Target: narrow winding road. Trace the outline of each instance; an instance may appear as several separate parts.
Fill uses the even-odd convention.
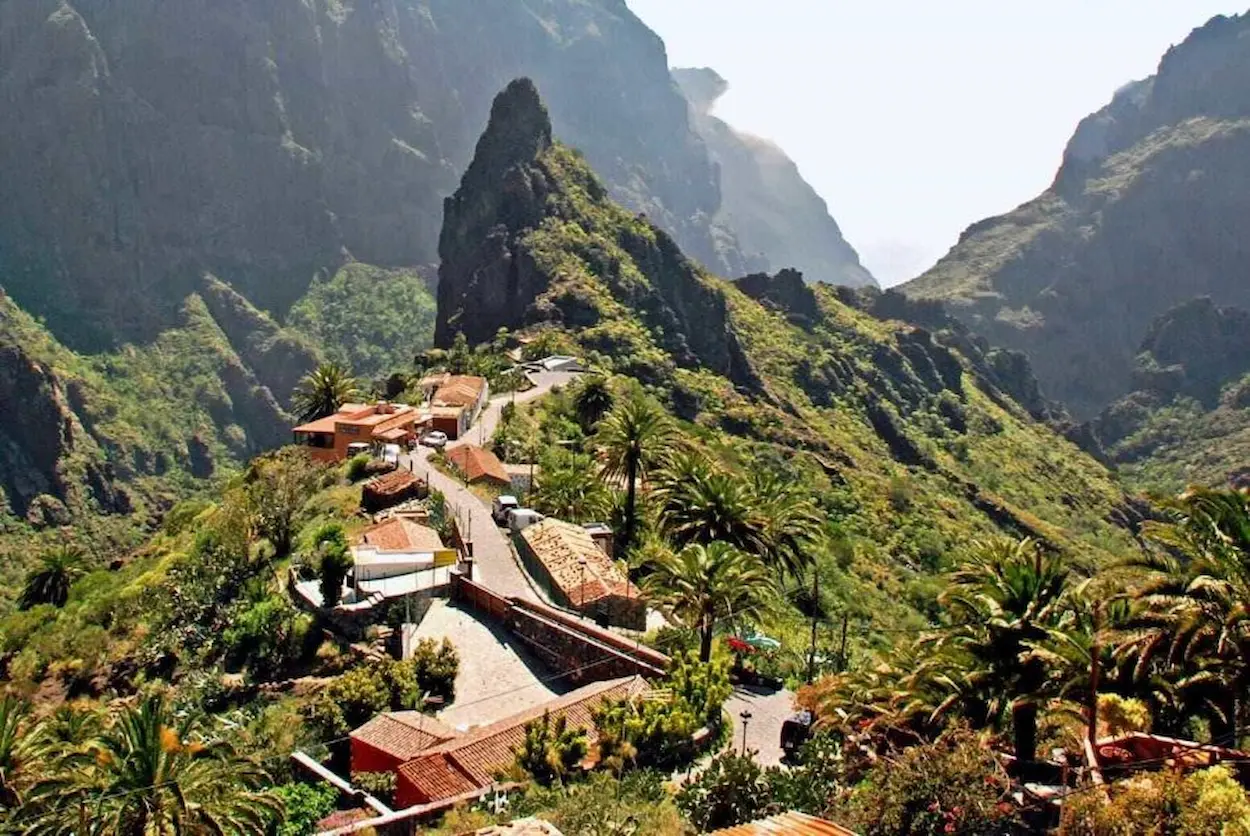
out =
[[[428,480],[430,487],[444,493],[450,511],[467,527],[474,551],[475,578],[499,594],[541,602],[517,562],[506,536],[494,523],[490,516],[490,508],[459,481],[436,470],[429,463],[430,448],[420,447],[416,453],[401,456],[401,467],[409,467]],[[459,439],[448,443],[448,449],[468,444],[480,445],[492,438],[498,425],[504,405],[513,401],[513,394],[495,395],[482,412],[477,423]],[[544,372],[528,375],[535,387],[515,395],[515,403],[524,404],[542,397],[558,386],[565,386],[576,378],[576,373],[558,372]]]

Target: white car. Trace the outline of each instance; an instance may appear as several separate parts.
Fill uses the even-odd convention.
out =
[[[420,442],[424,445],[432,448],[441,449],[448,443],[448,436],[444,432],[436,430],[432,430],[421,437]]]

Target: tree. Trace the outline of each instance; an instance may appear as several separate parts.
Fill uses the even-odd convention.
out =
[[[595,477],[593,460],[588,456],[554,448],[542,461],[532,507],[545,514],[573,522],[587,522],[605,519],[610,511],[612,498],[606,486]]]
[[[764,770],[752,757],[731,750],[717,755],[695,779],[683,785],[676,797],[676,802],[688,820],[702,833],[731,827],[780,812],[773,804],[770,779],[776,770]]]
[[[1143,677],[1157,664],[1169,669],[1184,700],[1209,716],[1214,736],[1235,746],[1236,730],[1247,721],[1246,701],[1250,687],[1250,498],[1241,492],[1194,489],[1170,503],[1171,521],[1146,523],[1144,534],[1151,548],[1128,564],[1146,573],[1146,580],[1131,591],[1137,609],[1117,653],[1135,660],[1138,677]]]
[[[649,565],[651,573],[645,582],[647,593],[657,605],[684,626],[698,631],[700,638],[700,661],[710,662],[714,630],[723,618],[757,618],[769,610],[775,593],[772,579],[763,563],[758,557],[743,552],[726,543],[714,542],[709,545],[691,544],[677,553],[660,553]]]
[[[357,383],[346,368],[338,363],[331,362],[322,364],[303,378],[293,394],[292,401],[293,407],[299,419],[304,422],[310,422],[334,414],[342,404],[352,401],[360,396]]]
[[[320,556],[319,570],[320,588],[324,607],[331,609],[337,605],[341,597],[343,582],[354,563],[347,544],[346,537],[341,525],[333,523],[323,526],[316,534],[314,540],[315,546]]]
[[[569,729],[565,715],[559,715],[553,720],[549,712],[545,712],[540,720],[526,723],[524,740],[516,753],[516,766],[542,786],[562,785],[586,756],[588,749],[587,736],[584,729]]]
[[[1014,541],[1005,539],[976,545],[965,561],[949,576],[947,589],[940,598],[952,620],[951,627],[928,640],[935,653],[919,675],[949,692],[934,713],[942,713],[959,707],[976,727],[987,724],[998,728],[1009,710],[1017,759],[1027,763],[1035,759],[1039,708],[1049,686],[1049,671],[1045,658],[1032,650],[1048,637],[1048,629],[1057,625],[1064,611],[1071,575],[1063,560],[1029,539]]]
[[[19,608],[25,610],[41,604],[47,604],[58,608],[63,607],[68,600],[70,588],[75,581],[85,573],[85,554],[78,546],[62,545],[51,550],[42,555],[36,568],[27,576],[19,603]]]
[[[269,539],[277,557],[283,557],[289,553],[298,517],[310,497],[320,489],[328,475],[328,468],[312,459],[304,449],[289,447],[255,459],[246,476],[246,489],[259,533]]]
[[[600,375],[585,378],[574,397],[573,405],[580,424],[584,432],[591,433],[595,427],[613,408],[615,399],[607,379]]]
[[[30,776],[30,767],[38,758],[41,729],[30,716],[30,703],[9,693],[0,698],[0,811],[13,808],[20,800],[20,789]]]
[[[750,476],[744,477],[721,470],[697,453],[684,452],[672,456],[657,475],[654,493],[660,508],[661,529],[680,546],[721,541],[758,556],[775,569],[799,577],[811,562],[811,546],[820,534],[823,523],[813,503],[795,485],[784,482],[770,471],[756,468]]]
[[[624,554],[633,543],[637,521],[637,493],[640,481],[670,452],[677,436],[676,430],[667,414],[654,402],[638,394],[615,405],[612,410],[600,423],[597,433],[597,444],[603,466],[602,477],[610,481],[623,479],[626,485],[625,516],[625,529],[619,545]]]
[[[136,705],[123,710],[92,745],[61,760],[54,776],[40,782],[31,790],[26,832],[34,835],[76,833],[143,836],[172,833],[216,833],[237,836],[261,836],[283,815],[280,797],[265,788],[270,778],[256,762],[239,754],[227,741],[204,733],[193,715],[176,716],[162,696],[149,696]]]

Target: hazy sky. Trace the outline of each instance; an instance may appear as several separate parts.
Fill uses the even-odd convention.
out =
[[[716,112],[735,127],[775,140],[796,160],[802,172],[828,202],[845,235],[878,279],[891,284],[917,275],[944,254],[968,224],[1015,207],[1050,185],[1066,144],[1080,119],[1103,106],[1122,84],[1152,74],[1164,52],[1214,15],[1244,12],[1248,4],[1221,0],[742,0],[627,0],[629,7],[666,40],[672,66],[710,66],[732,85]]]

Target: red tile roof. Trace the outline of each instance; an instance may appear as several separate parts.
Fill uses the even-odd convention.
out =
[[[432,529],[402,517],[394,517],[367,529],[357,537],[357,545],[371,545],[379,551],[408,552],[440,551],[444,546],[437,532]]]
[[[467,407],[476,405],[481,398],[488,381],[483,377],[458,375],[449,377],[435,392],[432,399],[433,405],[450,406],[463,406]]]
[[[403,711],[380,714],[350,733],[350,737],[402,761],[415,757],[421,752],[454,738],[457,732],[433,718],[416,711]]]
[[[857,836],[854,832],[831,822],[798,812],[790,812],[766,819],[711,832],[708,836]]]
[[[646,692],[649,687],[641,677],[635,676],[587,685],[544,705],[537,706],[434,747],[416,759],[402,765],[399,770],[400,777],[411,782],[432,801],[450,797],[470,789],[489,787],[499,774],[514,763],[517,749],[523,744],[526,725],[549,712],[553,718],[564,716],[570,728],[585,728],[591,744],[596,740],[593,712],[605,701],[622,699]],[[461,778],[470,783],[468,787],[461,785]]]
[[[640,598],[642,593],[627,580],[624,574],[594,541],[584,527],[549,518],[522,530],[521,536],[532,552],[545,567],[555,583],[570,601],[580,605],[583,601],[588,604],[609,596]],[[584,573],[580,561],[581,557],[586,560]]]
[[[460,470],[470,483],[485,479],[489,479],[507,485],[511,485],[511,478],[502,463],[493,453],[480,447],[466,444],[449,450],[446,455],[448,461]]]

